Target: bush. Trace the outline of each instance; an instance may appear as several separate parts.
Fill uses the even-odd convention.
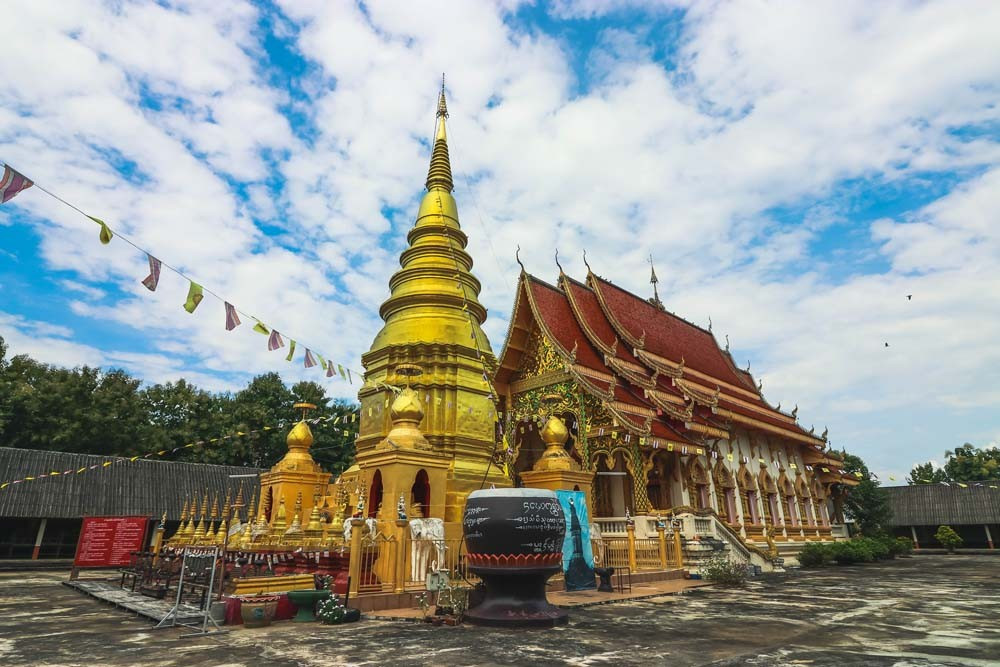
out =
[[[951,551],[962,545],[963,541],[962,538],[949,526],[943,525],[938,528],[935,534],[935,539],[947,549]]]
[[[836,562],[841,565],[860,563],[873,561],[875,557],[869,544],[870,540],[863,538],[858,538],[847,541],[837,542],[831,545],[831,558]]]
[[[832,557],[830,546],[832,546],[819,543],[811,542],[805,545],[799,555],[798,560],[801,566],[806,568],[819,567],[823,566],[829,563]]]
[[[741,587],[745,586],[748,573],[747,563],[743,561],[729,558],[723,554],[716,554],[706,561],[700,569],[703,576],[707,579],[725,587]]]
[[[897,537],[894,541],[894,550],[897,555],[910,555],[913,550],[913,543],[911,539],[906,537]]]

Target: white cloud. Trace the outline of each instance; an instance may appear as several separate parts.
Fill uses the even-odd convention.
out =
[[[11,162],[145,244],[228,298],[339,359],[358,359],[380,326],[377,312],[415,210],[426,169],[437,76],[447,70],[452,114],[449,133],[461,215],[491,315],[486,328],[499,352],[511,302],[517,244],[530,271],[552,280],[556,247],[566,270],[582,278],[584,248],[594,269],[639,294],[648,291],[646,256],[654,254],[667,307],[730,338],[740,366],[748,355],[771,400],[801,404],[804,423],[828,423],[836,440],[886,470],[918,455],[936,455],[955,441],[996,439],[1000,378],[1000,284],[997,276],[1000,143],[988,135],[972,139],[955,134],[958,127],[996,123],[1000,56],[992,27],[1000,23],[1000,6],[990,3],[694,3],[685,18],[673,70],[651,61],[662,39],[641,24],[604,31],[584,60],[590,79],[580,88],[569,44],[539,31],[517,32],[507,20],[518,4],[378,2],[364,6],[299,1],[282,4],[297,32],[278,21],[312,65],[300,83],[308,101],[268,85],[259,68],[258,9],[241,2],[175,7],[124,4],[117,10],[68,3],[58,11],[26,2],[0,30],[0,48],[38,54],[0,79],[0,146]],[[178,309],[187,286],[167,276],[156,295],[139,286],[144,260],[121,244],[96,247],[96,227],[30,190],[16,201],[42,221],[47,266],[77,272],[85,284],[106,281],[126,294],[114,307],[85,294],[73,307],[77,314],[134,327],[167,359],[190,356],[200,368],[232,381],[265,370],[289,368],[245,326],[230,335],[221,330],[221,306],[207,300],[193,317]],[[973,176],[936,201],[870,225],[858,223],[850,196],[834,196],[843,180],[901,186],[956,169]],[[590,20],[635,9],[637,2],[557,3],[554,14]],[[281,111],[287,104],[310,119],[309,140],[295,139]],[[265,151],[274,153],[285,184],[274,201]],[[802,210],[802,224],[791,224],[771,211],[780,205]],[[176,369],[149,358],[144,367],[161,378]],[[125,180],[115,164],[133,162],[140,177]],[[827,237],[844,233],[852,241],[830,250]],[[281,226],[281,237],[269,237],[255,221]],[[233,189],[231,178],[247,185],[248,201]],[[329,388],[346,397],[356,389],[338,383]],[[66,359],[93,353],[67,348]]]

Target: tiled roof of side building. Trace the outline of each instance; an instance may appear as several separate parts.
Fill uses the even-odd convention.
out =
[[[53,451],[0,448],[0,483],[31,476],[34,480],[6,487],[0,493],[0,517],[27,518],[78,518],[83,516],[128,515],[159,517],[165,510],[169,520],[178,520],[185,498],[197,498],[200,503],[206,491],[213,497],[218,494],[221,502],[228,489],[235,495],[242,480],[244,501],[248,503],[259,482],[254,477],[263,470],[255,468],[153,460],[122,461],[117,457],[111,457]],[[233,475],[254,476],[246,479],[230,477]],[[116,461],[111,466],[103,466],[105,461]],[[53,471],[61,474],[49,476]]]

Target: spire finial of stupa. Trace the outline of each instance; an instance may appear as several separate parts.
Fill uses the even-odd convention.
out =
[[[436,115],[437,119],[442,117],[448,118],[449,114],[447,108],[445,89],[445,74],[442,72],[441,87],[439,95],[438,105]]]
[[[442,189],[450,193],[454,189],[447,141],[446,122],[448,115],[443,79],[436,114],[436,129],[432,154],[425,186],[428,191],[435,189]]]

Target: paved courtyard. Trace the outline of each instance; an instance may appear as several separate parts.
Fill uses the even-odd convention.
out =
[[[151,625],[60,585],[64,572],[0,572],[0,665],[227,665],[319,666],[334,665],[708,665],[913,666],[936,665],[1000,666],[1000,557],[960,556],[923,556],[888,563],[774,575],[754,581],[746,591],[732,592],[709,587],[652,599],[573,609],[569,626],[547,631],[498,631],[470,627],[436,628],[423,624],[394,621],[367,621],[351,626],[332,627],[283,623],[261,630],[240,629],[212,639],[178,639],[181,630],[151,630]]]

